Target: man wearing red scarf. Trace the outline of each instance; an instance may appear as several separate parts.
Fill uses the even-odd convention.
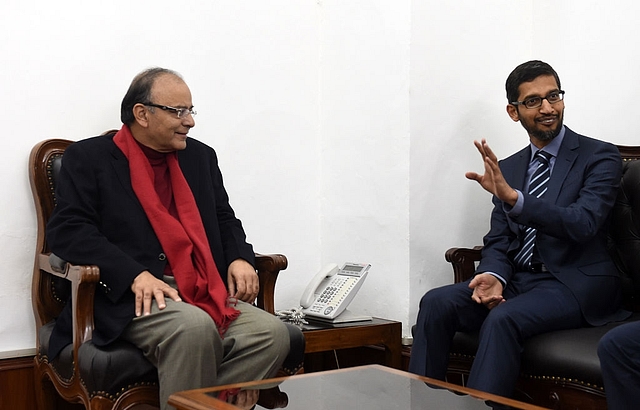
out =
[[[83,140],[68,147],[64,155],[56,192],[57,204],[47,228],[47,239],[53,252],[64,259],[76,264],[98,264],[101,275],[101,285],[95,296],[95,329],[92,341],[101,347],[121,338],[139,347],[158,370],[162,407],[166,409],[169,395],[177,391],[271,377],[281,366],[289,350],[289,336],[285,325],[277,318],[251,305],[258,294],[259,282],[254,266],[254,251],[229,203],[214,149],[186,136],[195,124],[191,92],[180,75],[167,69],[153,68],[136,75],[122,102],[121,118],[124,125],[117,133]],[[68,303],[56,324],[50,340],[51,358],[71,341],[71,315]]]

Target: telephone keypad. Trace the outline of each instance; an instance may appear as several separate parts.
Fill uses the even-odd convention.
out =
[[[332,311],[333,309],[326,310],[328,305],[338,305],[344,297],[346,292],[355,284],[356,280],[351,277],[340,277],[338,276],[333,278],[332,282],[327,286],[316,300],[316,302],[309,308],[309,312],[314,313],[323,313],[326,315]]]

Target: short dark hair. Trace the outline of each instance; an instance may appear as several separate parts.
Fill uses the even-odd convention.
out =
[[[136,104],[141,103],[145,104],[150,103],[152,86],[157,78],[166,74],[175,76],[182,79],[180,74],[172,70],[158,67],[154,67],[143,71],[134,77],[127,92],[124,97],[121,104],[121,120],[123,124],[130,125],[135,121],[133,113],[133,108]]]
[[[519,87],[522,83],[534,81],[537,77],[545,75],[551,75],[555,78],[558,88],[561,88],[560,80],[555,70],[547,63],[537,60],[532,60],[519,65],[510,74],[506,81],[506,95],[509,103],[518,101],[519,95]]]

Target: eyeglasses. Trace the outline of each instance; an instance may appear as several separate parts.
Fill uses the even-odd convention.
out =
[[[557,90],[550,93],[545,97],[533,97],[526,99],[523,101],[510,102],[510,104],[515,105],[524,105],[526,108],[531,109],[537,108],[541,106],[543,100],[547,100],[550,104],[554,104],[562,101],[564,97],[565,91],[561,90]]]
[[[169,106],[155,104],[153,103],[143,103],[143,105],[147,106],[154,107],[167,111],[172,112],[177,114],[177,118],[181,119],[183,118],[188,114],[192,115],[193,116],[197,115],[197,112],[192,109],[194,108],[177,108]]]

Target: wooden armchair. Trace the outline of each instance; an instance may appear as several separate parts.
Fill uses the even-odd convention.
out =
[[[521,372],[517,385],[517,398],[544,407],[559,409],[607,409],[597,349],[598,340],[609,330],[621,324],[640,319],[640,160],[640,147],[630,147],[618,146],[623,160],[623,175],[617,201],[612,211],[609,238],[610,251],[622,276],[625,308],[635,313],[626,322],[618,322],[599,327],[592,327],[552,332],[536,336],[525,343],[522,358]],[[478,335],[459,332],[455,335],[448,368],[448,381],[464,385],[468,376],[478,344]],[[481,246],[473,248],[451,248],[445,254],[446,260],[452,263],[455,283],[465,281],[474,274],[476,263],[480,260]]]
[[[157,371],[135,346],[123,341],[119,341],[107,347],[98,347],[92,343],[93,319],[93,298],[100,274],[98,266],[81,266],[71,265],[51,254],[46,241],[45,232],[46,225],[55,205],[54,187],[64,151],[73,141],[60,139],[51,139],[40,142],[32,149],[29,160],[29,175],[37,216],[37,242],[32,284],[32,302],[36,323],[35,387],[39,409],[54,409],[56,391],[65,401],[81,403],[88,409],[129,409],[138,406],[159,407]],[[255,255],[261,286],[257,302],[259,307],[274,314],[274,295],[276,279],[280,271],[287,268],[287,258],[283,255]],[[73,344],[68,346],[52,361],[47,355],[49,338],[57,317],[68,299],[71,294],[73,310]],[[283,366],[285,373],[293,374],[301,368],[304,355],[304,338],[299,328],[288,324],[291,338],[291,351]]]

